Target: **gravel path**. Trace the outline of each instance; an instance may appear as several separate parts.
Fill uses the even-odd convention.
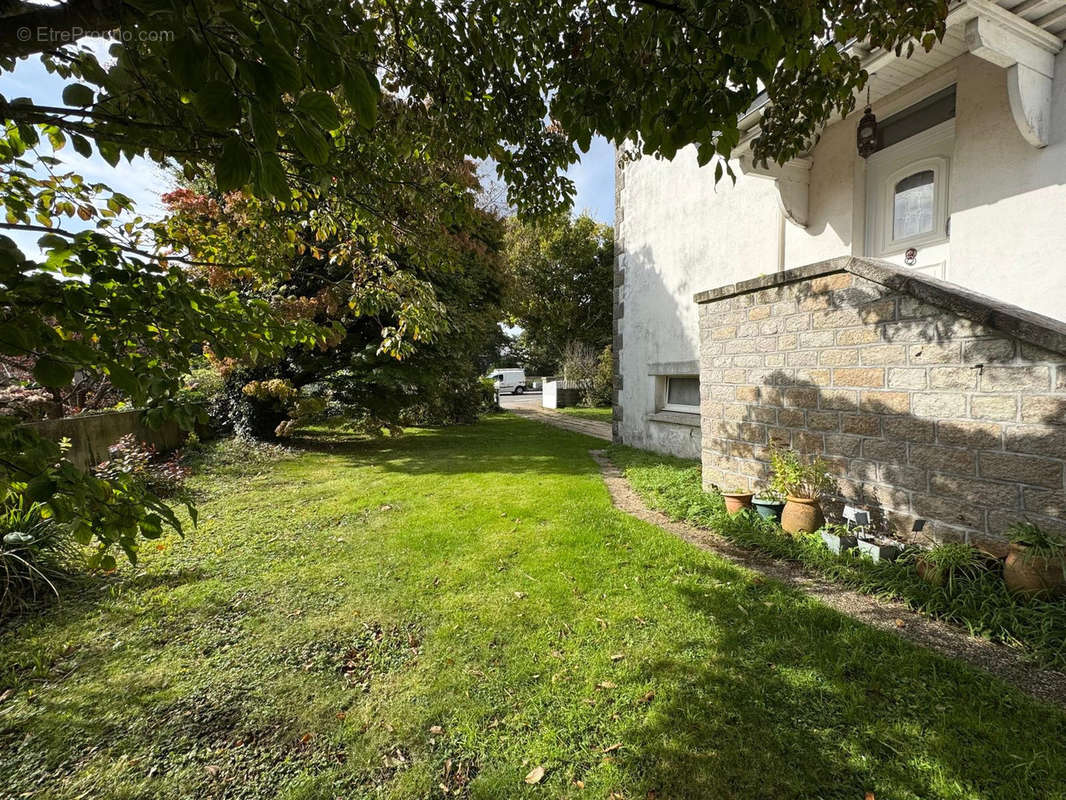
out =
[[[1066,674],[1037,667],[1025,661],[1019,653],[1003,646],[972,637],[960,629],[918,614],[901,603],[882,600],[849,590],[821,579],[796,564],[777,560],[738,546],[708,530],[671,520],[666,515],[648,508],[603,451],[591,451],[592,456],[599,465],[614,505],[627,514],[657,526],[692,544],[720,555],[731,561],[797,588],[850,617],[983,669],[1041,700],[1066,707]]]
[[[574,432],[602,439],[609,442],[612,440],[611,423],[585,419],[569,415],[550,409],[525,405],[513,405],[503,404],[505,410],[520,416]]]

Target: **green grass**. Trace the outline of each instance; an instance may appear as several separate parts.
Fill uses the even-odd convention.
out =
[[[982,673],[845,618],[832,610],[614,510],[588,449],[600,442],[505,414],[476,426],[417,432],[399,439],[370,442],[321,437],[303,442],[304,452],[269,463],[233,456],[194,479],[202,498],[200,527],[187,538],[150,546],[139,565],[40,614],[12,621],[0,635],[0,782],[4,796],[46,798],[414,798],[451,797],[688,798],[893,798],[1066,798],[1066,717]],[[522,782],[535,765],[547,770],[539,786]]]
[[[960,570],[941,586],[934,586],[919,577],[915,564],[918,548],[907,548],[897,562],[871,560],[852,553],[832,554],[817,535],[787,536],[776,523],[768,522],[751,512],[729,516],[720,497],[702,490],[699,463],[669,458],[628,447],[611,446],[611,459],[623,469],[631,485],[650,505],[676,519],[714,530],[734,542],[800,563],[841,584],[866,593],[906,602],[912,609],[963,627],[971,634],[1022,649],[1029,658],[1056,669],[1066,669],[1066,604],[1059,598],[1022,598],[1009,592],[998,570],[974,554],[972,567]]]
[[[601,408],[569,407],[570,406],[557,409],[558,411],[578,418],[592,420],[596,421],[611,422],[612,418],[612,409],[608,407]]]

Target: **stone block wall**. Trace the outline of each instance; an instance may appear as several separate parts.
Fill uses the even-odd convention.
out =
[[[833,500],[867,506],[886,532],[905,537],[918,517],[927,520],[925,532],[937,539],[964,539],[996,552],[1004,549],[1002,533],[1011,522],[1026,518],[1051,529],[1066,530],[1066,325],[882,262],[843,258],[701,293],[695,298],[700,305],[702,462],[704,485],[759,487],[769,474],[768,447],[772,440],[807,454],[821,454],[838,480],[839,496]]]

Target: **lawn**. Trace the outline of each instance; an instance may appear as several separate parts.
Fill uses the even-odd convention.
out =
[[[568,415],[583,419],[587,419],[596,421],[611,422],[613,413],[610,407],[597,408],[575,407],[568,407],[570,406],[557,409],[557,410]]]
[[[201,496],[201,526],[187,538],[150,546],[141,563],[39,615],[10,622],[0,637],[0,781],[5,797],[70,798],[516,798],[856,798],[1066,798],[1066,717],[985,675],[858,623],[614,510],[588,450],[603,443],[507,415],[495,415],[478,426],[417,431],[398,439],[370,442],[319,435],[301,441],[299,454],[268,461],[231,451],[193,481]],[[523,782],[539,766],[545,771],[538,785]]]

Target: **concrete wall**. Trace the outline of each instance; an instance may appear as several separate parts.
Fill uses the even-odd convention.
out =
[[[562,380],[545,380],[542,389],[542,407],[555,409],[579,405],[580,400],[580,391],[576,384]]]
[[[773,181],[743,172],[734,187],[727,177],[715,188],[713,166],[698,168],[692,148],[683,149],[672,161],[644,158],[626,165],[617,182],[616,234],[618,238],[616,348],[618,352],[617,435],[625,444],[691,456],[696,443],[667,425],[648,418],[656,412],[655,365],[697,358],[697,318],[690,298],[695,291],[843,255],[864,255],[865,163],[855,153],[854,133],[859,111],[824,130],[812,153],[807,228],[782,221]],[[1066,78],[1066,53],[1057,57],[1051,145],[1039,150],[1022,140],[1009,111],[1005,70],[967,54],[880,101],[874,108],[881,118],[954,81],[957,95],[956,138],[950,185],[951,244],[947,280],[1057,319],[1066,319],[1066,223]]]
[[[623,409],[618,431],[625,444],[690,457],[698,457],[698,428],[648,418],[656,412],[656,372],[681,369],[683,374],[694,374],[699,351],[697,309],[691,298],[696,291],[718,282],[749,277],[755,265],[763,265],[758,271],[771,272],[777,269],[779,214],[773,182],[761,177],[741,176],[735,188],[727,178],[715,188],[712,170],[698,168],[693,148],[686,148],[671,161],[644,159],[627,164],[618,179],[619,210],[616,216],[616,236],[623,244],[617,253],[619,272],[615,314],[621,310],[615,345],[622,382],[617,404]],[[744,252],[747,261],[734,257]]]
[[[65,437],[71,440],[71,447],[66,457],[79,468],[88,468],[108,459],[108,448],[126,434],[133,433],[141,441],[155,445],[161,452],[174,449],[183,443],[187,435],[176,423],[168,422],[156,430],[143,423],[143,412],[134,410],[62,418],[27,424],[45,438],[58,442]]]
[[[875,262],[846,258],[704,293],[700,303],[703,473],[705,485],[760,487],[769,475],[768,445],[773,441],[802,453],[823,455],[838,480],[841,499],[868,506],[888,533],[905,537],[916,518],[928,519],[935,538],[968,540],[992,550],[1003,550],[1002,533],[1011,522],[1026,518],[1054,530],[1066,530],[1066,325],[962,291],[940,281],[917,281],[909,271]]]

